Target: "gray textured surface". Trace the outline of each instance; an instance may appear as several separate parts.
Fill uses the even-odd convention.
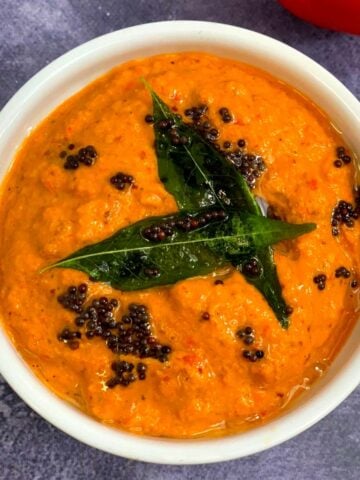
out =
[[[359,99],[360,95],[360,38],[317,29],[294,18],[271,0],[170,0],[108,0],[102,1],[76,0],[0,0],[0,108],[27,79],[52,60],[68,50],[96,36],[127,26],[160,20],[179,19],[201,19],[234,24],[268,34],[293,46],[312,57],[336,75]],[[253,478],[296,480],[320,479],[333,480],[360,479],[360,438],[359,427],[360,389],[356,391],[334,412],[310,430],[280,446],[245,459],[207,466],[175,467],[144,464],[111,456],[82,445],[51,426],[30,410],[0,378],[0,480],[35,479],[140,479],[219,479],[223,480]]]

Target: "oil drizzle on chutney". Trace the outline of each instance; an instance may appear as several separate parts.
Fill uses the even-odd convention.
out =
[[[326,357],[330,363],[354,321],[359,289],[352,291],[347,287],[350,281],[358,282],[358,277],[335,279],[335,270],[343,265],[354,275],[358,260],[360,221],[351,228],[343,227],[349,249],[345,251],[342,235],[332,240],[330,220],[333,207],[340,198],[353,204],[349,180],[354,166],[345,164],[334,173],[334,146],[342,143],[328,118],[318,115],[316,106],[304,97],[300,97],[288,86],[248,66],[204,54],[182,53],[140,60],[119,67],[65,102],[67,109],[56,109],[26,140],[3,187],[2,220],[1,305],[4,324],[19,351],[36,371],[41,370],[49,388],[64,398],[68,396],[91,416],[120,428],[146,435],[189,438],[206,432],[206,436],[233,433],[246,427],[246,419],[267,411],[261,422],[278,413],[280,406],[275,398],[282,397],[282,404],[296,385],[300,385],[312,366]],[[42,314],[48,293],[66,285],[80,284],[77,271],[53,271],[37,281],[34,252],[43,263],[52,260],[48,253],[61,254],[83,246],[94,234],[93,220],[103,220],[97,216],[97,208],[81,208],[81,215],[71,219],[74,208],[86,205],[90,197],[101,210],[110,178],[119,170],[126,173],[145,174],[145,164],[132,146],[143,142],[150,150],[153,139],[151,133],[135,129],[147,111],[135,109],[145,98],[140,89],[128,90],[129,78],[133,86],[138,83],[139,65],[146,77],[166,96],[172,89],[172,79],[177,76],[177,90],[183,98],[173,100],[180,111],[182,105],[195,104],[194,85],[202,85],[202,99],[213,98],[214,120],[220,131],[221,148],[231,151],[238,148],[236,137],[258,144],[261,152],[269,151],[268,178],[261,185],[263,195],[284,220],[284,203],[273,196],[272,172],[279,176],[275,187],[284,192],[294,218],[303,221],[307,219],[309,201],[304,205],[299,199],[314,195],[311,201],[321,218],[327,220],[309,239],[299,245],[300,260],[275,252],[280,272],[287,272],[287,296],[296,296],[294,321],[299,327],[283,331],[270,321],[271,310],[259,302],[258,292],[248,286],[239,274],[191,280],[192,291],[186,298],[181,284],[170,289],[179,297],[178,315],[171,314],[166,288],[147,292],[145,302],[154,316],[154,321],[176,351],[168,365],[152,360],[139,360],[135,357],[117,358],[99,337],[87,342],[84,328],[73,324],[72,319],[81,315],[66,312],[50,299],[47,322]],[[48,133],[53,132],[60,140],[71,123],[75,133],[84,131],[101,155],[103,149],[114,154],[103,160],[96,182],[82,164],[74,176],[84,175],[77,189],[76,182],[58,182],[58,205],[54,204],[54,189],[48,187],[54,162],[61,167],[63,162],[57,157],[51,164],[43,153],[48,147]],[[239,320],[239,328],[249,324],[268,344],[265,353],[266,361],[252,363],[242,358],[241,351],[249,347],[235,341],[227,326],[235,319]],[[114,376],[127,378],[130,373],[138,375],[137,363],[148,364],[147,381],[133,383],[131,388],[115,387],[115,396],[108,393],[96,374],[102,371],[104,358],[108,367],[104,382]],[[65,326],[64,316],[69,318],[69,330],[82,332],[78,350],[68,352],[67,344],[53,349],[54,326]],[[160,189],[154,167],[144,186],[144,195],[157,191],[160,195],[159,215],[167,215],[173,211],[173,200]],[[133,108],[135,122],[114,122],[115,115],[104,114],[102,97],[112,105],[115,98]],[[139,220],[139,208],[147,208],[138,190],[124,199],[123,211],[130,223]],[[317,182],[318,195],[324,195],[323,201],[316,202],[317,196],[305,182],[299,182],[298,175],[309,173],[309,164],[313,164],[324,172]],[[104,131],[112,137],[115,127],[132,141],[122,147],[123,164],[118,165],[118,143],[106,146]],[[195,313],[192,340],[208,348],[196,359],[188,343],[189,325]],[[328,277],[327,291],[318,292],[311,278],[324,270]],[[335,201],[327,194],[326,174],[332,175],[339,195]],[[73,221],[73,234],[59,235],[57,218],[60,214],[67,226]],[[234,118],[233,123],[222,123],[218,111],[225,104]],[[290,177],[285,176],[293,148],[300,153]],[[222,309],[223,321],[219,321],[215,304],[219,297],[229,304],[229,309]],[[261,370],[267,387],[258,395],[254,380],[259,378],[257,369]],[[89,299],[102,297],[104,286],[92,283]],[[184,370],[194,388],[186,388],[175,381]],[[115,212],[120,198],[110,192],[108,206]],[[296,290],[296,283],[301,279],[316,292],[309,296],[308,289]],[[135,295],[123,292],[122,312],[130,303]],[[308,133],[300,145],[298,134],[302,124],[307,126]],[[326,258],[327,262],[315,265],[309,250],[316,252],[319,259]],[[205,309],[211,313],[211,320],[201,324],[200,317]],[[252,117],[258,110],[259,91],[264,99],[259,118]],[[320,296],[331,297],[330,301],[314,302],[317,291]],[[60,180],[74,172],[55,170]],[[14,309],[19,299],[30,309]],[[323,163],[318,147],[328,156],[328,164]],[[343,317],[344,299],[348,304],[349,317]],[[124,226],[117,215],[113,229]],[[135,365],[121,364],[111,370],[112,360]],[[105,224],[104,236],[112,233],[111,225]],[[251,318],[244,318],[242,311],[251,308]],[[235,89],[250,93],[236,98]],[[34,175],[34,162],[38,162],[40,175]],[[199,300],[204,293],[210,294],[205,304]],[[231,296],[246,290],[246,298]],[[181,408],[181,417],[174,416],[174,408]],[[311,369],[310,384],[318,377]],[[208,375],[206,361],[212,365],[212,374]],[[288,111],[293,112],[291,123],[286,121]],[[52,224],[42,221],[45,211]],[[240,123],[245,117],[254,118],[247,124]],[[23,245],[20,262],[18,247],[20,241]],[[79,393],[76,386],[82,382],[86,383]],[[271,333],[266,329],[271,322],[275,327]],[[203,362],[201,373],[195,362]],[[263,346],[254,342],[249,349]],[[98,347],[99,358],[92,353]],[[37,359],[28,359],[27,351]],[[178,321],[182,318],[189,319],[189,323]],[[277,156],[279,147],[285,154]],[[146,388],[146,403],[142,393]],[[214,431],[213,425],[223,425]],[[262,119],[268,120],[268,129]]]

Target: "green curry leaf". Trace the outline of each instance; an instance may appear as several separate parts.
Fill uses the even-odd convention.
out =
[[[287,306],[283,297],[273,258],[272,244],[297,237],[316,228],[314,224],[295,225],[269,219],[263,216],[243,177],[230,162],[197,132],[170,109],[147,84],[152,97],[155,121],[154,130],[159,176],[169,193],[173,195],[179,207],[179,213],[162,217],[147,218],[120,230],[105,240],[83,248],[43,270],[56,267],[79,269],[95,280],[109,283],[112,287],[124,290],[139,290],[162,285],[170,285],[182,279],[209,274],[234,267],[242,272],[246,262],[255,256],[260,266],[260,275],[255,278],[244,277],[263,294],[284,328],[288,327]],[[220,208],[223,213],[221,218],[186,232],[177,225],[184,217],[195,221],[205,213]],[[147,227],[172,224],[171,233],[160,242],[151,242],[143,232]],[[184,141],[174,145],[171,135],[175,128]]]
[[[231,211],[262,216],[261,210],[244,179],[235,167],[191,126],[185,123],[178,115],[174,114],[155,92],[146,84],[152,96],[155,123],[154,124],[155,142],[157,155],[159,176],[166,188],[175,198],[180,209],[184,208],[195,211],[203,206],[217,204]],[[254,285],[264,296],[283,327],[287,328],[289,323],[287,305],[283,297],[271,246],[266,247],[259,247],[251,253],[261,265],[262,273],[259,277],[254,278],[244,275],[248,282]],[[188,138],[187,145],[172,145],[171,129],[161,128],[161,122],[170,120],[180,135]],[[241,272],[245,263],[250,258],[246,255],[240,254],[233,258],[233,262]]]
[[[189,125],[183,122],[179,116],[173,113],[154,91],[150,90],[153,103],[155,141],[159,176],[168,192],[174,196],[180,210],[195,211],[205,207],[218,204],[222,208],[256,214],[260,214],[260,209],[249,189],[243,177],[231,163],[225,160],[223,156],[217,150]],[[172,129],[165,129],[161,127],[161,122],[171,120],[180,136],[189,140],[186,144],[173,145],[171,137]]]
[[[123,290],[139,290],[156,286],[172,284],[182,279],[211,273],[223,267],[231,267],[233,258],[240,254],[250,254],[255,248],[262,247],[284,240],[291,239],[308,232],[314,228],[313,224],[293,225],[261,217],[232,215],[221,221],[217,221],[189,232],[185,232],[174,228],[172,236],[160,242],[152,242],[144,237],[144,230],[150,226],[167,224],[189,216],[183,213],[175,215],[148,218],[120,230],[110,237],[98,243],[84,247],[51,267],[71,268],[81,270],[97,281],[107,282],[115,288]],[[155,269],[157,274],[153,276],[148,274]],[[195,220],[202,213],[190,217]]]

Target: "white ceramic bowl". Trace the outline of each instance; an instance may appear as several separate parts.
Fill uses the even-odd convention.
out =
[[[16,149],[32,128],[66,98],[112,67],[127,60],[160,53],[191,50],[208,52],[242,61],[264,69],[299,89],[321,106],[336,123],[355,152],[360,153],[360,104],[352,94],[328,72],[312,60],[286,45],[268,37],[240,28],[213,23],[180,21],[142,25],[111,33],[93,40],[69,52],[46,67],[21,88],[0,113],[0,176],[3,177],[11,162]],[[221,461],[245,456],[271,447],[295,436],[321,419],[338,405],[360,382],[360,323],[358,323],[329,370],[310,390],[306,392],[286,411],[271,422],[247,432],[218,439],[176,440],[136,436],[101,424],[74,408],[51,393],[35,376],[16,351],[5,334],[0,331],[0,371],[7,381],[26,403],[44,418],[65,432],[81,441],[105,451],[133,459],[168,464],[191,464]]]

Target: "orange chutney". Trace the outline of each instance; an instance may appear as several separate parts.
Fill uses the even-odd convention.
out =
[[[342,225],[339,237],[331,235],[331,211],[339,200],[353,201],[354,168],[352,164],[335,169],[336,148],[344,142],[329,120],[312,102],[284,83],[253,67],[202,53],[177,53],[136,60],[116,67],[59,106],[25,140],[2,187],[0,219],[1,224],[0,309],[3,325],[18,350],[41,380],[57,394],[100,421],[135,433],[171,437],[188,437],[224,434],[256,425],[279,413],[296,394],[306,389],[328,366],[354,322],[359,291],[349,285],[359,272],[360,226],[357,221],[352,229]],[[284,330],[260,293],[235,270],[221,278],[224,283],[216,284],[214,275],[182,281],[172,286],[132,292],[122,292],[100,283],[90,282],[85,274],[75,270],[55,269],[39,273],[42,268],[86,245],[104,239],[119,229],[145,217],[171,213],[177,210],[175,201],[158,178],[153,129],[143,118],[152,111],[151,99],[140,78],[145,78],[159,95],[176,111],[183,113],[186,108],[203,103],[209,106],[208,116],[221,133],[221,142],[245,139],[249,150],[263,157],[267,167],[254,192],[265,198],[289,223],[315,222],[316,230],[293,241],[275,246],[275,259],[285,299],[293,308],[290,327]],[[137,381],[126,387],[106,388],[106,381],[112,376],[111,363],[116,357],[99,338],[90,340],[83,336],[78,349],[72,350],[56,337],[65,326],[73,327],[74,314],[62,308],[56,298],[69,287],[88,282],[90,298],[106,295],[120,300],[119,315],[125,312],[130,302],[144,303],[151,312],[153,329],[161,342],[172,346],[168,362],[146,359],[148,369],[146,381]],[[65,171],[59,153],[70,144],[95,146],[99,156],[94,166]],[[244,346],[236,334],[237,330],[249,324],[256,333],[256,347],[264,350],[265,358],[253,364],[242,357]],[[134,175],[136,186],[119,191],[109,183],[109,178],[119,171]],[[327,275],[326,289],[320,291],[312,278],[321,272]],[[224,106],[230,109],[235,121],[224,124],[218,112]],[[351,279],[335,278],[335,270],[342,265],[351,271]],[[203,311],[209,313],[210,320],[202,320]]]

